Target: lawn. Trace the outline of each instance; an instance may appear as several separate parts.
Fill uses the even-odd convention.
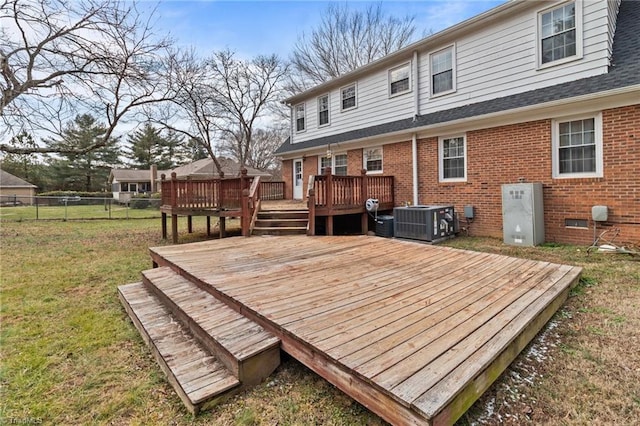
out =
[[[271,424],[384,424],[378,418],[289,357],[267,382],[194,419],[182,406],[121,307],[116,294],[117,285],[138,280],[140,271],[151,266],[146,248],[161,244],[159,219],[97,221],[42,221],[2,222],[0,256],[1,301],[0,370],[1,396],[0,423],[89,424]],[[584,268],[583,279],[548,327],[461,421],[461,423],[529,423],[582,424],[589,423],[630,424],[640,417],[640,295],[640,263],[619,255],[585,254],[583,248],[568,246],[549,246],[528,249],[508,247],[493,239],[459,238],[447,243],[452,246],[580,265]],[[195,234],[181,236],[181,243],[204,238],[205,218],[194,218]]]
[[[138,218],[151,218],[160,217],[160,210],[157,208],[132,208],[114,203],[114,204],[77,205],[77,204],[45,206],[32,206],[0,207],[0,222],[14,221],[37,220],[66,220],[89,219],[115,219]]]

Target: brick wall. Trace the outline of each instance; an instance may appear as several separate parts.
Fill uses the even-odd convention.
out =
[[[419,141],[419,203],[424,204],[453,203],[460,214],[465,205],[474,205],[475,217],[470,229],[472,235],[502,236],[501,184],[516,183],[521,177],[527,182],[543,182],[546,241],[589,245],[593,239],[593,224],[591,220],[591,206],[596,205],[607,205],[609,209],[609,226],[614,225],[621,228],[620,241],[640,243],[640,181],[637,170],[640,165],[640,105],[603,111],[603,145],[604,177],[595,179],[552,179],[551,119],[475,131],[467,132],[467,183],[438,183],[438,143],[436,138]],[[410,143],[389,145],[395,152],[388,155],[394,165],[400,162],[395,156],[404,155],[410,161]],[[565,219],[582,219],[588,221],[588,230],[565,227]],[[407,187],[399,180],[410,182],[411,176],[399,175],[397,181],[398,186]],[[387,150],[385,146],[385,162],[387,159]]]
[[[458,183],[440,183],[438,175],[438,138],[418,139],[419,185],[419,204],[453,204],[461,216],[465,205],[474,205],[474,219],[470,227],[470,235],[502,237],[502,215],[501,184],[515,183],[522,179],[527,182],[543,182],[546,241],[587,245],[593,241],[593,223],[591,219],[591,207],[596,204],[609,206],[609,222],[597,225],[599,229],[615,226],[622,230],[616,241],[640,243],[640,104],[603,111],[603,145],[604,177],[583,179],[552,179],[552,163],[551,120],[542,120],[467,132],[467,181]],[[412,183],[411,141],[383,145],[383,174],[395,176],[395,201],[398,206],[413,200]],[[362,149],[348,151],[348,174],[357,175],[362,167]],[[305,183],[309,174],[317,172],[317,156],[310,156],[304,160]],[[565,219],[582,219],[588,222],[588,229],[565,227]],[[291,160],[283,161],[283,176],[291,189]]]

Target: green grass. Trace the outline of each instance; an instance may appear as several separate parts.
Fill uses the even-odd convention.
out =
[[[285,425],[381,425],[383,421],[288,356],[268,381],[195,418],[188,414],[164,377],[118,301],[116,286],[139,280],[140,271],[151,267],[147,247],[166,244],[160,237],[159,219],[128,221],[3,221],[0,225],[0,325],[0,424],[10,423],[152,425],[156,424]],[[585,277],[556,317],[558,338],[543,365],[537,366],[542,376],[528,387],[517,403],[501,404],[497,414],[520,415],[531,410],[531,423],[580,424],[628,424],[640,417],[638,385],[640,381],[640,297],[640,264],[620,255],[584,254],[583,248],[572,246],[548,246],[536,248],[509,247],[489,238],[457,238],[446,245],[583,266]],[[195,234],[186,234],[184,219],[180,225],[180,243],[204,239],[205,218],[194,218]],[[489,391],[486,398],[510,395],[500,386],[516,386],[506,374]],[[482,415],[483,398],[460,422],[469,424]]]
[[[123,205],[114,204],[110,206],[100,205],[75,205],[37,206],[0,207],[0,222],[16,221],[47,220],[67,220],[90,219],[106,219],[151,218],[160,217],[160,213],[159,209],[150,208],[140,209],[129,208]]]

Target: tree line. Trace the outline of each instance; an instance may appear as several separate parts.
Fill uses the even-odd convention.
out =
[[[156,16],[142,9],[145,4],[121,0],[0,0],[0,150],[3,154],[3,168],[26,169],[28,164],[43,166],[54,177],[55,185],[94,188],[104,177],[103,170],[116,166],[147,168],[151,163],[167,169],[205,156],[211,158],[220,171],[219,157],[227,156],[245,165],[268,171],[277,171],[278,165],[273,153],[289,134],[289,112],[281,101],[290,95],[354,69],[411,43],[415,31],[413,18],[386,16],[379,4],[360,9],[330,5],[316,28],[300,36],[288,61],[273,54],[240,60],[232,50],[215,51],[205,56],[197,55],[194,49],[178,48],[174,40],[156,33],[154,26]],[[101,171],[91,176],[89,169]]]

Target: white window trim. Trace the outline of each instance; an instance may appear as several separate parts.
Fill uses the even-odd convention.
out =
[[[347,168],[348,166],[348,156],[347,152],[332,152],[331,155],[331,164],[332,174],[335,174],[335,164],[336,156],[345,155],[347,155]],[[318,158],[318,174],[322,174],[321,170],[322,168],[322,162],[321,164],[322,159],[327,157],[326,153],[325,155],[319,155]]]
[[[604,177],[603,168],[603,135],[602,112],[592,114],[586,114],[575,116],[564,117],[552,120],[552,177],[555,179],[594,178],[600,178]],[[596,172],[568,173],[559,174],[559,123],[564,122],[588,119],[594,118],[594,123],[596,158]]]
[[[584,32],[583,19],[583,2],[580,0],[575,0],[554,5],[538,11],[536,13],[536,50],[537,70],[542,70],[575,61],[583,58],[583,36]],[[542,64],[542,30],[542,15],[552,10],[566,6],[568,3],[575,3],[576,47],[576,55]]]
[[[358,89],[357,82],[354,82],[354,83],[346,85],[340,88],[339,93],[340,110],[343,112],[350,111],[356,109],[358,106]],[[342,94],[343,90],[352,87],[352,85],[355,89],[355,103],[353,107],[345,108],[342,107],[343,103],[343,99]]]
[[[413,82],[411,61],[407,62],[392,68],[388,70],[387,74],[388,80],[388,85],[387,83],[388,91],[388,97],[391,98],[398,96],[404,95],[404,94],[412,92],[412,88]],[[391,93],[391,83],[392,85],[391,77],[391,73],[396,70],[403,68],[403,67],[407,67],[409,72],[409,77],[408,81],[409,85],[408,89],[400,92],[395,93]]]
[[[326,93],[326,94],[318,96],[317,99],[317,118],[318,128],[328,127],[331,123],[331,98],[329,93]],[[326,96],[327,98],[327,104],[328,110],[327,108],[328,116],[328,122],[324,124],[320,124],[320,99]]]
[[[468,143],[466,134],[456,134],[452,135],[442,136],[438,138],[439,176],[439,182],[446,183],[463,182],[467,181],[468,174],[467,161],[468,163],[467,147]],[[460,138],[458,137],[462,137],[464,142],[464,177],[460,178],[444,178],[444,156],[443,143],[445,139]]]
[[[383,146],[373,146],[375,147],[363,148],[362,156],[363,162],[363,169],[367,170],[367,174],[383,174],[384,170],[384,151]],[[382,159],[382,170],[369,171],[367,168],[367,159],[365,155],[365,151],[369,149],[380,149],[382,156],[381,161]]]
[[[435,51],[429,53],[429,88],[430,98],[435,98],[457,92],[457,54],[456,43],[452,44],[444,47]],[[433,92],[433,88],[432,61],[433,55],[440,53],[445,50],[452,48],[452,89],[447,91],[441,92],[434,94]]]
[[[299,103],[294,106],[294,127],[295,133],[302,133],[306,132],[308,126],[307,119],[307,110],[306,105],[303,101],[302,103]],[[297,107],[301,105],[303,106],[304,114],[304,127],[302,130],[298,130],[297,127]]]

